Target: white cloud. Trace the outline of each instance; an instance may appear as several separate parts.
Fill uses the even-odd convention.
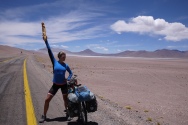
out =
[[[181,23],[176,23],[178,22],[171,23],[167,22],[163,19],[155,19],[151,16],[137,16],[139,17],[132,18],[128,23],[123,20],[118,20],[118,21],[111,25],[111,29],[115,31],[119,34],[120,34],[123,32],[134,32],[142,34],[150,34],[161,35],[165,37],[163,38],[169,41],[180,41],[186,39],[188,39],[188,28],[184,25]]]
[[[118,49],[117,48],[117,52],[122,52],[122,50]]]
[[[55,44],[53,43],[67,42],[71,41],[78,40],[90,39],[100,37],[105,35],[107,34],[100,32],[105,29],[103,25],[99,24],[97,26],[92,24],[93,22],[93,18],[95,18],[101,16],[99,13],[85,12],[80,11],[79,8],[73,11],[64,12],[61,10],[58,11],[58,14],[54,15],[52,15],[46,11],[44,11],[44,9],[49,8],[53,8],[57,7],[60,8],[60,4],[61,2],[60,1],[52,4],[45,4],[16,8],[11,8],[7,10],[2,10],[0,13],[0,44],[15,46],[15,45],[31,43],[35,44],[43,42],[42,37],[41,26],[41,22],[44,21],[47,29],[47,35],[50,42],[50,43]],[[37,16],[39,12],[41,14],[46,13],[40,18],[36,17],[34,18],[33,16],[32,20],[28,21],[28,18],[31,18],[31,14],[36,13]],[[54,10],[48,10],[50,12]]]
[[[52,48],[59,48],[61,46],[57,45],[51,45]]]
[[[108,49],[104,47],[99,46],[95,48],[98,49],[105,51],[108,51]]]
[[[86,46],[91,49],[98,49],[104,51],[108,51],[108,48],[102,46],[98,44],[90,44]]]
[[[1,37],[6,36],[36,36],[40,34],[41,34],[41,24],[38,22],[39,23],[35,22],[28,22],[30,23],[23,22],[11,21],[7,21],[5,22],[1,22],[0,25],[0,33]]]
[[[61,47],[65,49],[70,48],[67,46],[61,45]]]
[[[70,47],[62,45],[57,45],[53,44],[52,46],[51,44],[51,47],[56,48],[62,48],[66,49]]]
[[[98,35],[99,32],[103,30],[102,26],[95,26],[97,27],[91,26],[83,28],[81,28],[87,25],[88,25],[87,20],[77,16],[76,15],[71,15],[76,18],[74,19],[70,17],[63,17],[59,16],[57,17],[51,18],[45,21],[45,23],[47,30],[47,36],[51,43],[66,42],[77,40],[88,39],[94,38],[102,36],[102,34]],[[22,43],[29,43],[27,42],[37,43],[42,40],[41,21],[32,22],[16,21],[2,21],[4,22],[0,22],[0,42],[7,45],[12,45]]]

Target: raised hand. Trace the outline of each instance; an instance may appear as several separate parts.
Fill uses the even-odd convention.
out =
[[[43,40],[46,41],[47,39],[46,30],[44,22],[40,23],[42,24],[42,32]]]

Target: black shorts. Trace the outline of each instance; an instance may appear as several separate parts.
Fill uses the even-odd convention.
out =
[[[61,89],[62,94],[67,94],[68,90],[67,89],[67,84],[63,85],[59,85],[53,84],[50,90],[49,89],[49,94],[53,95],[54,96],[57,92],[60,87]]]

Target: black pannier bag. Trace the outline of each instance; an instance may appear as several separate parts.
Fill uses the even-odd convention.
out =
[[[96,97],[94,97],[94,98],[88,101],[86,101],[86,109],[89,114],[89,112],[93,112],[97,111],[98,104],[97,103]]]
[[[71,118],[72,117],[77,117],[78,116],[79,108],[78,110],[79,104],[78,103],[70,102],[72,101],[68,100],[68,107],[69,111],[68,109],[69,112],[68,112]]]

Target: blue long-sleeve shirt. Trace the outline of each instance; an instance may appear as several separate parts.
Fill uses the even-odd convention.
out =
[[[48,53],[52,63],[53,67],[53,83],[58,84],[66,84],[65,80],[66,82],[65,74],[67,70],[69,72],[69,76],[68,76],[67,80],[70,80],[73,74],[68,65],[69,64],[64,63],[62,64],[55,59],[50,47],[47,40],[46,39],[45,43],[48,50]]]

